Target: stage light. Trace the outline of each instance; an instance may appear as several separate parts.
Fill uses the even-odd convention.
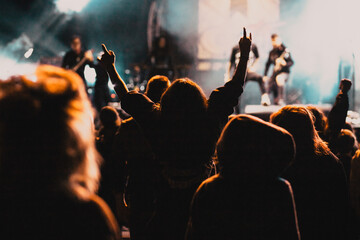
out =
[[[89,86],[93,86],[95,85],[96,77],[96,73],[94,69],[89,67],[90,66],[86,65],[84,71],[85,78]]]
[[[32,54],[34,49],[32,48],[31,48],[25,52],[24,56],[25,58],[29,58]]]
[[[91,0],[55,0],[56,5],[59,11],[67,13],[76,12],[81,12],[86,6],[89,2]]]
[[[110,80],[108,83],[108,87],[110,90],[114,90],[114,87],[112,83],[111,82]]]
[[[30,80],[34,80],[34,74],[37,67],[37,63],[19,63],[18,60],[12,58],[12,57],[4,55],[0,52],[0,60],[2,67],[2,71],[0,71],[0,81],[8,78],[15,75],[26,75]]]

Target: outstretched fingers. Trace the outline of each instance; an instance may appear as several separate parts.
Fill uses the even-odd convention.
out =
[[[250,33],[248,38],[247,33],[245,26],[244,28],[243,26],[243,37],[241,38],[246,39],[252,40],[252,34]]]

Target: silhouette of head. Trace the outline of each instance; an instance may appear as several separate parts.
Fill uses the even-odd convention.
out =
[[[158,51],[162,52],[165,51],[165,52],[169,51],[169,43],[168,39],[166,35],[163,35],[159,37],[154,39],[153,44],[153,51]]]
[[[273,48],[277,48],[281,46],[282,45],[282,41],[279,35],[277,34],[272,34],[271,37],[271,41]]]
[[[146,88],[145,95],[147,95],[153,102],[158,103],[160,102],[161,97],[165,91],[169,88],[170,84],[170,83],[169,79],[165,76],[159,75],[155,75],[157,76],[153,76],[149,81]]]
[[[295,140],[297,152],[298,155],[305,154],[321,154],[319,153],[328,154],[329,150],[325,143],[322,141],[314,127],[314,117],[310,111],[306,107],[296,106],[285,106],[277,112],[273,113],[270,117],[270,122],[274,123],[274,124],[284,128],[290,132]]]
[[[108,106],[106,106],[102,108],[100,112],[100,116],[99,117],[102,124],[105,128],[112,128],[120,126],[120,118],[118,113],[117,110],[112,107]]]
[[[213,151],[213,147],[206,136],[209,130],[203,125],[207,124],[206,118],[207,102],[206,98],[200,87],[195,83],[189,79],[184,79],[179,79],[173,82],[163,95],[160,102],[162,126],[165,141],[162,145],[161,151],[168,164],[186,167],[202,167],[210,162],[209,156]]]
[[[221,171],[225,177],[247,179],[251,178],[255,181],[257,177],[261,179],[277,177],[289,164],[293,160],[295,152],[295,146],[291,135],[284,129],[273,124],[264,121],[256,117],[248,115],[237,115],[228,122],[223,131],[218,141],[216,149],[217,160],[221,168]]]
[[[356,137],[353,132],[347,129],[342,129],[336,141],[336,145],[337,153],[341,154],[345,154],[354,155],[356,150],[358,149],[358,144],[356,138]]]
[[[346,122],[343,127],[343,129],[347,129],[354,133],[354,129],[352,125],[350,124],[352,123]]]
[[[163,36],[159,38],[158,43],[158,47],[161,48],[165,48],[167,45],[167,41],[165,37]]]
[[[98,165],[100,160],[96,151],[94,143],[91,106],[85,91],[81,78],[73,72],[50,66],[39,66],[36,73],[37,79],[35,83],[23,77],[14,77],[9,80],[0,82],[0,173],[0,183],[6,183],[4,188],[39,190],[45,192],[49,189],[64,189],[72,192],[80,196],[85,196],[84,194],[92,193],[96,190],[99,177]]]
[[[321,137],[323,136],[325,131],[327,119],[324,113],[318,108],[314,106],[307,106],[306,108],[311,112],[315,119],[314,120],[314,124],[315,128]]]
[[[163,95],[161,99],[161,111],[163,116],[171,118],[175,120],[183,120],[186,118],[195,118],[198,116],[202,116],[206,111],[207,105],[207,101],[205,95],[200,87],[196,83],[191,80],[187,78],[181,78],[183,79],[178,79],[172,83],[170,87],[166,91]]]
[[[80,36],[74,35],[71,39],[71,49],[78,54],[81,52],[82,47],[81,43],[81,39]]]

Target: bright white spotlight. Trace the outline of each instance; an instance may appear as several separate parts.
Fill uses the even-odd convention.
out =
[[[72,12],[81,12],[89,2],[91,0],[55,0],[57,7],[59,11],[67,13]]]
[[[24,55],[25,58],[29,58],[32,54],[34,49],[32,48],[31,48],[27,50]]]
[[[86,65],[84,71],[84,75],[87,82],[89,86],[93,86],[95,84],[96,78],[96,73],[94,69],[89,67],[90,66]]]
[[[108,81],[108,87],[110,90],[114,90],[114,87],[111,81]]]

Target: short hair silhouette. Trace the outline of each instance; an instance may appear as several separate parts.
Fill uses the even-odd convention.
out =
[[[273,40],[278,37],[279,37],[279,35],[275,33],[271,35],[271,39]]]
[[[336,141],[336,148],[338,153],[342,154],[351,153],[353,156],[358,147],[356,146],[358,145],[355,134],[351,131],[347,129],[342,129]]]
[[[120,124],[120,118],[118,113],[116,109],[110,106],[106,106],[102,108],[99,115],[100,120],[104,127],[112,127],[119,126]]]
[[[161,97],[166,90],[170,87],[170,80],[165,76],[159,75],[155,75],[157,76],[154,76],[148,81],[145,93],[153,102],[158,103],[160,102]]]
[[[75,41],[73,40],[79,39],[81,41],[82,40],[80,36],[81,35],[73,35],[72,37],[71,35],[70,43],[73,43]]]

